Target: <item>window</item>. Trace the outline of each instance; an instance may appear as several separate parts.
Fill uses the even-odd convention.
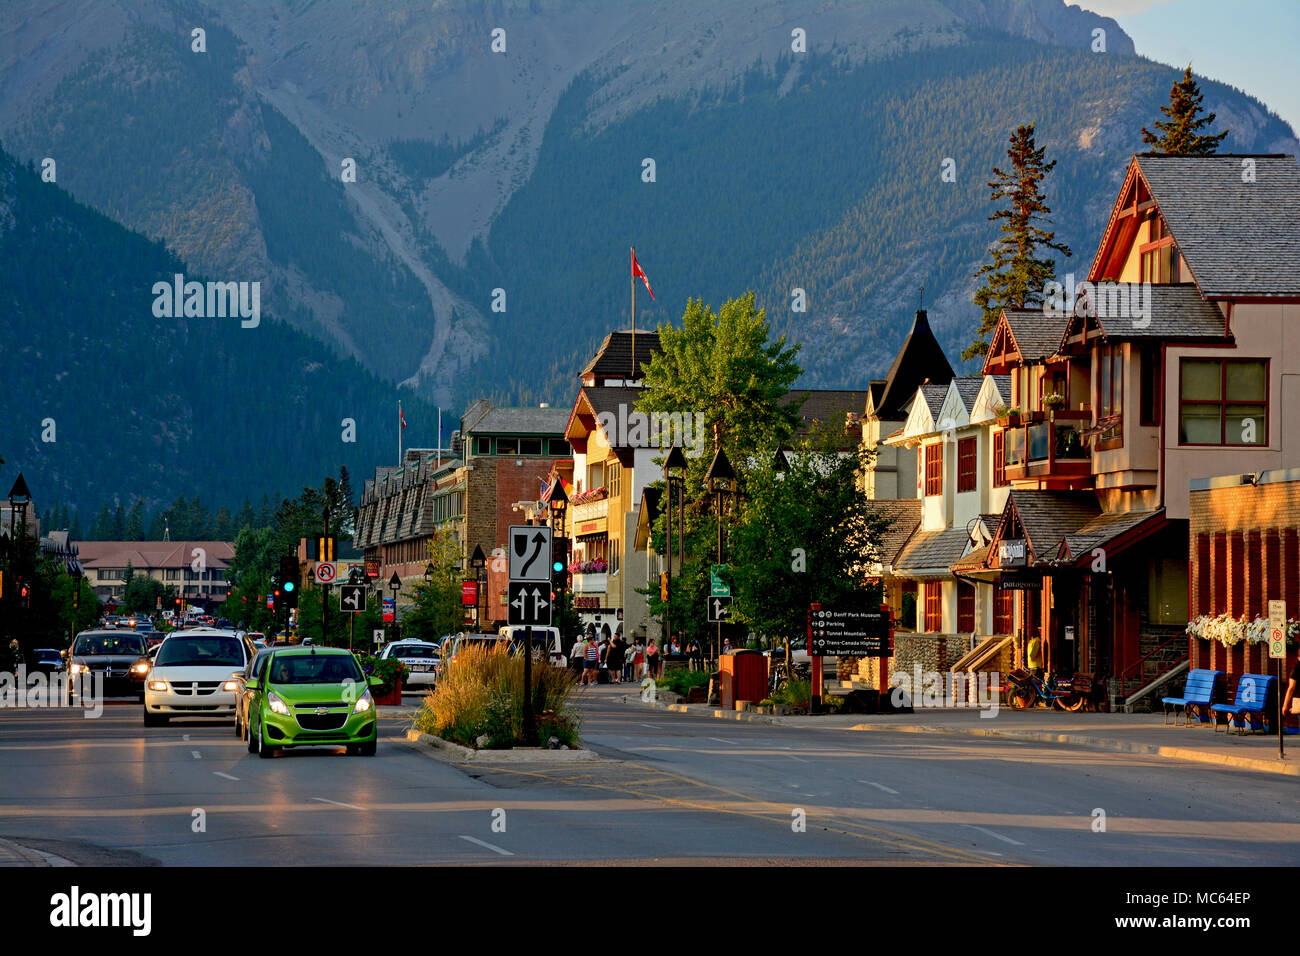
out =
[[[942,626],[942,583],[938,581],[927,581],[923,583],[924,607],[924,632],[932,633],[940,631]]]
[[[973,633],[976,629],[975,619],[976,615],[976,594],[974,585],[963,581],[958,581],[958,610],[957,629],[958,633]]]
[[[1005,441],[1005,431],[1000,429],[993,433],[993,487],[1006,487],[1009,483],[1006,476]]]
[[[1150,345],[1143,345],[1139,353],[1139,364],[1140,391],[1139,402],[1139,424],[1143,426],[1158,426],[1160,422],[1160,397],[1158,393],[1158,378],[1160,355],[1158,348]]]
[[[620,463],[616,462],[611,462],[607,467],[607,491],[608,495],[611,499],[619,496],[621,492],[621,475],[622,467]]]
[[[1140,251],[1140,281],[1158,284],[1170,284],[1179,282],[1179,257],[1177,246],[1170,241]]]
[[[994,616],[993,630],[995,634],[1009,634],[1013,633],[1015,591],[1010,589],[999,589],[995,587]]]
[[[1222,360],[1182,359],[1180,366],[1179,444],[1240,445],[1267,445],[1268,360]]]
[[[1097,368],[1097,418],[1098,424],[1107,419],[1113,419],[1112,425],[1099,435],[1098,447],[1102,449],[1122,447],[1123,439],[1122,419],[1123,405],[1123,354],[1121,345],[1110,345],[1099,348]]]
[[[978,439],[974,437],[959,439],[957,448],[958,458],[958,469],[957,492],[967,492],[977,490],[977,449]]]
[[[519,441],[515,438],[496,438],[496,448],[497,454],[503,456],[519,454]]]
[[[925,446],[924,459],[925,477],[924,496],[942,495],[943,485],[943,448],[942,443],[935,443]]]
[[[488,437],[478,437],[476,440],[476,449],[475,453],[479,455],[492,455],[492,439]]]
[[[548,440],[548,455],[558,457],[570,457],[572,453],[569,443],[563,439],[553,439]]]
[[[540,455],[542,452],[542,440],[538,438],[524,438],[519,440],[519,453],[523,455]]]

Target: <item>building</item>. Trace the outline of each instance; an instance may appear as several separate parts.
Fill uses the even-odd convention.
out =
[[[1015,590],[1017,638],[1041,635],[1047,667],[1067,674],[1077,670],[1109,677],[1112,705],[1132,706],[1187,661],[1189,488],[1194,480],[1247,470],[1259,471],[1300,466],[1300,418],[1285,412],[1300,407],[1300,270],[1300,167],[1291,156],[1138,156],[1131,161],[1081,295],[1068,308],[1003,312],[993,336],[983,371],[1011,375],[1012,397],[1001,439],[1010,491],[988,559],[1004,588]]]
[[[230,542],[208,541],[159,542],[141,541],[85,541],[78,544],[80,563],[97,597],[108,603],[118,603],[124,597],[128,567],[133,575],[144,575],[160,582],[189,603],[209,606],[225,602],[230,586],[227,573],[234,556],[234,544]]]

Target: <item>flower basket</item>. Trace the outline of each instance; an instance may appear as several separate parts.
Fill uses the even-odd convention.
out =
[[[1019,427],[1021,418],[1020,411],[1012,409],[1014,410],[1009,410],[1006,416],[1006,422],[1008,427]]]

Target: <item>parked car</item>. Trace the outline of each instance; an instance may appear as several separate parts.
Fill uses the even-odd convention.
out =
[[[143,707],[144,726],[156,726],[167,723],[172,717],[202,716],[215,717],[233,716],[235,712],[236,671],[244,671],[253,655],[253,646],[230,631],[199,627],[168,635],[161,645],[145,684]]]
[[[367,682],[354,655],[344,648],[278,647],[271,649],[261,677],[247,677],[245,684],[249,696],[246,705],[249,750],[267,758],[282,748],[309,746],[345,746],[349,754],[375,755],[377,744],[376,706],[369,689],[383,682],[373,675]]]
[[[435,684],[440,673],[440,658],[437,645],[429,642],[412,640],[403,640],[386,645],[378,657],[387,660],[398,660],[410,670],[406,683],[411,686],[431,686]]]
[[[540,647],[544,644],[546,648],[549,661],[554,665],[562,668],[567,666],[568,659],[557,627],[532,627],[532,638],[534,645]],[[512,647],[523,643],[527,629],[522,627],[514,626],[502,626],[499,630],[499,634],[511,641]]]
[[[72,677],[83,675],[98,680],[97,675],[103,675],[103,692],[106,696],[141,695],[147,667],[141,670],[138,665],[145,653],[144,642],[138,634],[128,631],[106,628],[84,631],[77,635],[71,648],[69,672]]]
[[[64,663],[61,651],[57,649],[47,648],[42,648],[34,650],[27,664],[28,673],[38,672],[50,675],[63,669]]]

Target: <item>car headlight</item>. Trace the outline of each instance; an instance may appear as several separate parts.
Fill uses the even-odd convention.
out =
[[[280,715],[286,716],[290,715],[290,710],[284,702],[274,691],[269,691],[267,697],[267,701],[268,705],[273,712]]]
[[[238,683],[234,680],[227,680],[222,686],[222,691],[238,691]]]
[[[134,673],[142,674],[147,673],[150,668],[149,664],[141,662],[134,665],[132,669]]]
[[[373,700],[368,688],[359,698],[354,706],[353,713],[363,713],[369,711],[373,706]]]
[[[148,682],[148,689],[155,691],[164,692],[168,690],[168,685],[166,681],[162,680],[152,680]]]
[[[89,669],[84,663],[74,661],[72,664],[70,669],[72,674],[88,673]]]

